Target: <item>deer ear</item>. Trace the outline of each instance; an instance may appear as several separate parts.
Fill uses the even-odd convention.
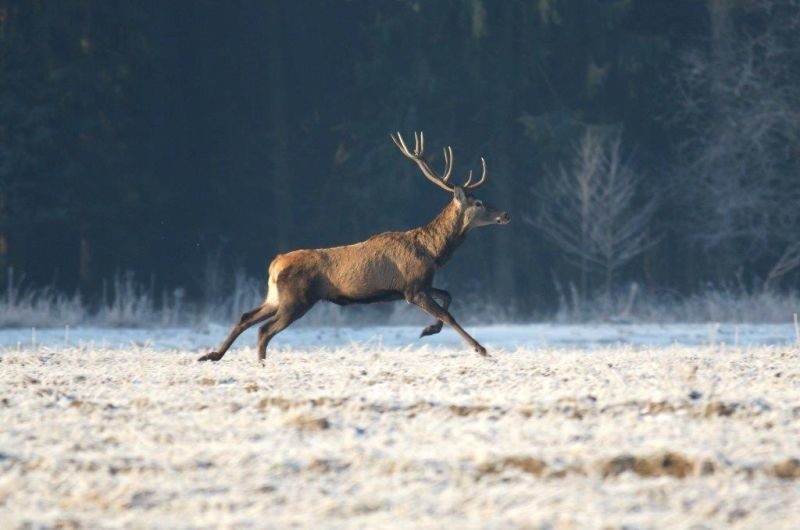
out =
[[[454,189],[454,198],[463,206],[465,205],[467,201],[466,194],[465,194],[463,189],[459,186],[455,186]]]

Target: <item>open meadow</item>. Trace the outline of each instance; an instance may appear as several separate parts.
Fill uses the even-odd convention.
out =
[[[0,332],[0,524],[3,528],[140,527],[201,528],[355,527],[540,528],[797,528],[800,524],[800,355],[791,326],[726,328],[693,327],[525,326],[473,329],[495,357],[490,362],[463,348],[450,330],[428,341],[416,341],[417,327],[288,331],[275,340],[264,366],[257,365],[252,334],[246,334],[220,363],[197,363],[196,357],[220,340],[225,328],[157,330],[9,330]]]

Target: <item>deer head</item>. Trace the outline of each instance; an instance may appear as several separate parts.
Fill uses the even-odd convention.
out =
[[[424,136],[422,132],[414,133],[415,145],[413,152],[408,148],[399,132],[394,135],[389,135],[402,154],[416,163],[425,177],[438,187],[453,194],[453,200],[463,212],[465,231],[482,226],[493,224],[508,224],[511,216],[506,212],[493,207],[482,200],[476,198],[470,193],[486,183],[488,175],[485,159],[481,157],[482,172],[479,181],[472,183],[473,175],[471,169],[464,184],[458,185],[450,183],[453,167],[453,155],[451,146],[443,148],[445,167],[442,175],[437,174],[423,157],[424,143]]]

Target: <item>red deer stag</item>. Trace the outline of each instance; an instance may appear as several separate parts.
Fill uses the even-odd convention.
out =
[[[432,287],[435,272],[445,264],[473,228],[493,224],[508,224],[511,216],[473,197],[471,193],[487,181],[486,161],[481,157],[482,173],[480,180],[472,183],[472,171],[462,187],[449,182],[454,165],[451,147],[444,148],[444,174],[438,175],[423,157],[424,138],[422,133],[415,133],[415,149],[410,151],[399,132],[391,137],[404,156],[415,162],[425,177],[439,188],[453,194],[453,198],[437,217],[427,225],[403,232],[389,232],[376,235],[363,242],[331,248],[293,251],[276,257],[269,266],[268,291],[265,301],[258,307],[243,314],[217,351],[202,356],[199,361],[220,360],[238,336],[249,327],[266,320],[258,332],[258,359],[265,359],[267,345],[273,337],[303,315],[318,301],[325,300],[341,305],[406,299],[437,319],[435,323],[426,327],[419,336],[433,335],[441,331],[444,322],[453,328],[479,354],[486,356],[486,349],[465,331],[447,311],[452,298],[447,291]]]

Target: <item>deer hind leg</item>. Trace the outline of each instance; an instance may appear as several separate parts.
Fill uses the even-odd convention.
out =
[[[430,291],[431,296],[440,300],[441,304],[441,308],[445,311],[447,311],[451,302],[451,296],[449,292],[443,289],[431,288]],[[438,320],[433,324],[428,326],[421,331],[420,337],[436,334],[440,332],[444,323],[442,320]]]
[[[249,311],[244,313],[241,317],[238,323],[234,325],[228,336],[216,351],[207,354],[200,357],[197,361],[217,361],[221,359],[239,335],[247,329],[254,325],[271,317],[276,313],[277,309],[273,304],[266,302],[264,304]]]
[[[313,305],[313,303],[290,303],[283,303],[279,308],[274,318],[259,328],[258,339],[258,357],[259,361],[263,361],[266,357],[266,350],[268,345],[272,338],[306,313]]]
[[[488,356],[485,348],[481,345],[462,328],[455,320],[450,313],[437,304],[429,292],[425,291],[421,291],[407,296],[407,300],[411,303],[415,304],[423,310],[454,329],[476,352],[484,356]]]

